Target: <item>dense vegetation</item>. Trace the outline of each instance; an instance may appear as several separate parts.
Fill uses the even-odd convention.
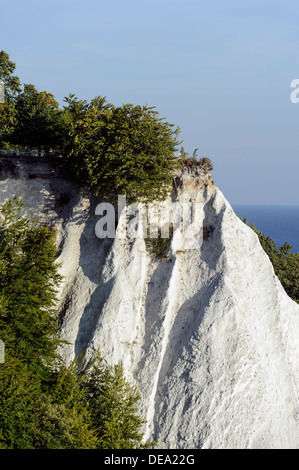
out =
[[[89,365],[78,359],[69,368],[63,364],[57,353],[61,341],[57,333],[56,290],[60,281],[56,264],[55,234],[48,226],[37,226],[33,220],[20,217],[21,205],[19,200],[9,201],[1,207],[0,228],[0,338],[5,344],[5,363],[0,365],[0,447],[5,448],[134,448],[149,445],[142,442],[143,418],[138,415],[139,392],[125,380],[121,364],[110,368],[104,366],[100,354],[96,355]],[[15,74],[15,66],[6,52],[0,51],[0,77],[5,85],[5,102],[0,104],[0,148],[39,149],[51,154],[56,150],[63,156],[58,161],[81,183],[106,196],[117,194],[126,195],[128,199],[150,201],[164,198],[170,190],[174,171],[182,165],[182,159],[175,155],[178,142],[179,128],[165,121],[153,107],[126,105],[116,107],[99,96],[89,102],[81,100],[71,94],[66,98],[62,110],[51,93],[38,91],[33,84],[22,84]]]
[[[174,153],[178,142],[176,138],[179,130],[173,130],[172,125],[162,120],[154,109],[146,106],[134,106],[129,104],[118,107],[108,104],[104,98],[96,98],[90,103],[80,102],[72,96],[67,99],[68,107],[64,110],[67,116],[68,128],[67,138],[62,146],[66,164],[75,174],[96,191],[107,197],[112,194],[122,194],[134,200],[139,199],[151,200],[165,198],[170,189],[173,176],[172,171],[178,166],[179,162]]]
[[[169,227],[169,237],[162,236],[161,230],[158,226],[157,236],[152,238],[147,236],[145,239],[145,245],[148,252],[156,258],[162,260],[166,260],[168,256],[168,252],[172,238],[173,234],[173,226],[172,223]]]
[[[257,229],[254,224],[250,224],[250,226],[257,234],[264,251],[267,253],[274,268],[275,273],[279,279],[287,294],[295,301],[299,304],[299,253],[291,253],[292,246],[287,243],[278,248],[275,241]],[[242,220],[247,224],[247,220],[246,218]]]
[[[58,448],[62,449],[91,448],[138,448],[147,446],[142,440],[142,428],[144,421],[137,411],[140,397],[138,391],[126,381],[121,364],[111,367],[105,366],[99,352],[88,364],[81,357],[67,368],[57,353],[57,346],[63,342],[58,335],[57,313],[55,308],[57,291],[60,280],[57,270],[56,258],[55,235],[52,229],[46,226],[37,225],[33,219],[21,217],[22,202],[15,198],[0,206],[0,336],[5,345],[5,362],[0,365],[0,448],[26,449],[31,448]]]
[[[63,157],[60,162],[83,183],[105,196],[113,194],[122,194],[133,200],[141,199],[146,200],[163,199],[170,191],[174,171],[182,164],[175,154],[178,143],[179,128],[165,121],[153,107],[126,104],[121,106],[115,106],[106,102],[105,98],[98,96],[89,102],[82,100],[71,94],[65,100],[65,104],[61,110],[53,95],[45,91],[39,93],[33,84],[25,84],[22,91],[19,78],[14,75],[15,65],[3,50],[0,54],[0,78],[5,82],[6,102],[0,105],[0,147],[38,148],[45,150],[59,150]]]
[[[181,163],[182,167],[188,168],[192,171],[198,169],[196,168],[200,168],[208,172],[209,172],[213,170],[213,165],[209,157],[201,157],[199,160],[197,157],[197,153],[198,149],[195,149],[191,157],[185,150],[184,147],[181,147],[180,152]]]
[[[0,206],[0,338],[5,344],[5,363],[0,364],[0,448],[135,448],[148,446],[142,440],[143,418],[138,414],[139,393],[125,380],[122,365],[107,368],[99,353],[87,365],[83,358],[78,358],[69,367],[65,366],[57,353],[59,343],[56,303],[57,289],[61,280],[57,270],[56,259],[55,234],[50,227],[37,225],[31,218],[21,218],[22,203],[17,199]],[[164,198],[170,189],[174,171],[182,166],[192,170],[199,167],[211,172],[213,166],[208,158],[197,159],[195,150],[191,157],[181,148],[180,158],[175,156],[180,130],[162,119],[153,107],[127,105],[115,107],[102,97],[97,97],[88,103],[71,94],[66,99],[62,110],[51,93],[38,91],[32,83],[21,86],[19,78],[14,75],[15,65],[3,50],[0,54],[0,78],[4,81],[6,100],[0,107],[0,148],[19,147],[59,150],[63,156],[60,161],[78,180],[104,195],[122,194],[133,200],[152,200]],[[264,249],[269,256],[276,273],[289,296],[299,303],[299,254],[292,254],[288,243],[277,249],[275,242],[251,226],[257,233]],[[159,236],[158,239],[146,239],[147,247],[156,257],[164,259],[170,241]]]

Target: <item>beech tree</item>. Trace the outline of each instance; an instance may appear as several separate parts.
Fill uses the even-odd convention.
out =
[[[15,198],[0,206],[0,338],[5,344],[5,362],[0,365],[0,448],[25,449],[30,448],[71,449],[122,448],[135,448],[143,446],[141,428],[143,421],[138,412],[139,393],[125,379],[121,365],[110,367],[104,365],[99,353],[86,366],[78,359],[66,366],[57,352],[57,346],[64,344],[58,335],[58,322],[56,306],[57,296],[57,289],[61,280],[56,261],[57,248],[55,244],[55,234],[51,228],[38,224],[36,220],[22,215],[22,203],[20,199]]]
[[[20,79],[14,73],[16,67],[15,63],[11,61],[8,54],[4,51],[0,51],[0,79],[3,80],[5,87],[5,97],[6,101],[10,103],[13,102],[18,93],[21,92],[21,88]]]
[[[260,243],[267,254],[273,266],[275,272],[286,292],[295,302],[299,303],[299,253],[291,253],[292,246],[286,242],[280,247],[277,246],[274,240],[257,229],[254,224],[249,224],[250,228],[258,235]],[[242,221],[248,225],[246,217]]]
[[[10,147],[10,144],[13,140],[14,133],[15,127],[17,123],[17,113],[15,107],[12,103],[6,101],[5,103],[0,103],[0,148]]]
[[[60,136],[63,131],[63,122],[58,102],[55,100],[53,95],[45,91],[40,92],[31,84],[25,84],[23,92],[19,93],[15,101],[15,105],[17,121],[14,130],[13,139],[15,144],[26,147],[46,149],[58,147]]]
[[[21,86],[19,78],[14,73],[16,67],[14,62],[11,61],[8,54],[4,51],[0,51],[0,79],[4,82],[5,88],[5,102],[0,104],[0,147],[8,147],[13,135],[14,129],[17,121],[16,116],[16,111],[14,105],[16,96],[21,90]]]

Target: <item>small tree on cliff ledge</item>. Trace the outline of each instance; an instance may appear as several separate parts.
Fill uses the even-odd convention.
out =
[[[131,201],[141,199],[149,201],[162,199],[166,197],[171,187],[173,169],[179,166],[178,160],[174,153],[178,144],[179,128],[174,129],[174,125],[164,121],[153,107],[126,105],[116,107],[106,102],[105,98],[98,97],[89,104],[78,100],[73,95],[66,99],[68,106],[65,111],[69,118],[69,128],[64,151],[66,166],[72,170],[79,178],[96,191],[106,197],[112,194],[122,194],[127,196]]]

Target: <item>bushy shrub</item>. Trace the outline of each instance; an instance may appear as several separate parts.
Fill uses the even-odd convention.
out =
[[[202,157],[198,159],[196,154],[198,149],[195,149],[191,157],[183,148],[183,146],[180,151],[180,162],[182,167],[185,167],[192,171],[196,169],[202,169],[206,172],[209,172],[213,170],[213,165],[210,158],[208,157]]]
[[[53,230],[46,226],[41,226],[33,219],[21,216],[22,202],[15,198],[0,206],[0,338],[5,344],[5,362],[0,364],[0,448],[19,449],[40,448],[59,449],[125,448],[137,448],[147,446],[142,441],[142,426],[144,422],[138,411],[139,394],[136,388],[126,381],[121,364],[111,367],[103,365],[103,361],[98,353],[86,367],[79,358],[67,367],[57,353],[57,346],[63,343],[58,334],[58,321],[56,308],[57,290],[60,280],[56,258],[57,249]]]
[[[172,239],[173,233],[173,225],[170,225],[169,230],[169,236],[167,237],[162,237],[161,234],[161,228],[158,228],[158,236],[155,238],[151,238],[149,237],[145,238],[145,244],[148,251],[151,254],[158,259],[163,260],[167,259],[167,250],[169,249],[170,243]]]

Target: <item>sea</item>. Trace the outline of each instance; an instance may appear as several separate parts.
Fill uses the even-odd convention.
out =
[[[265,235],[274,240],[278,248],[286,242],[292,246],[291,253],[299,253],[299,206],[249,205],[232,205],[233,209],[238,216],[242,218],[247,218],[247,223],[252,224]]]

